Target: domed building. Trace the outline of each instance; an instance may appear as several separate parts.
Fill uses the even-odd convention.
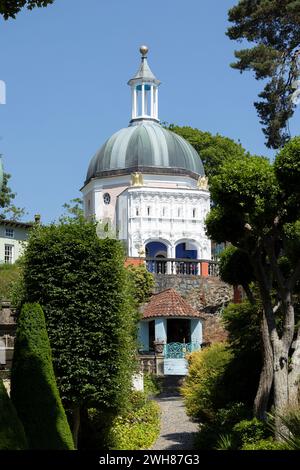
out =
[[[138,72],[127,82],[131,89],[132,104],[130,125],[116,132],[107,140],[90,161],[84,185],[82,189],[86,218],[94,217],[101,222],[98,226],[104,237],[106,230],[123,241],[130,263],[146,262],[148,270],[156,274],[156,279],[187,276],[200,280],[200,276],[208,276],[211,263],[211,244],[205,233],[204,220],[210,209],[210,196],[201,158],[193,147],[181,137],[161,126],[158,116],[158,91],[160,82],[150,70],[147,60],[148,47],[141,46],[141,61]],[[200,349],[202,342],[202,315],[194,310],[174,289],[158,288],[159,293],[155,294],[144,309],[139,329],[140,359],[156,365],[150,370],[167,375],[183,375],[187,373],[186,352]],[[155,350],[161,346],[161,354]]]
[[[211,260],[211,246],[204,229],[204,220],[210,208],[210,197],[202,162],[197,152],[186,140],[161,126],[158,116],[158,90],[160,82],[153,74],[147,62],[147,47],[140,47],[141,61],[138,72],[127,82],[131,89],[132,101],[131,119],[128,126],[114,133],[103,145],[90,161],[85,182],[82,189],[85,214],[87,218],[94,216],[98,221],[109,222],[111,228],[124,243],[129,258],[138,258],[146,256],[148,269],[157,273],[173,274],[177,273],[200,274],[207,264],[199,260]]]

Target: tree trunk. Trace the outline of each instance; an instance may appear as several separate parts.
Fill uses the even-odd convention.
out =
[[[72,416],[73,424],[72,428],[72,432],[74,444],[76,449],[78,448],[78,440],[80,424],[80,409],[81,408],[77,407],[73,409]]]
[[[277,440],[281,440],[284,434],[288,434],[287,430],[283,424],[280,417],[284,414],[289,402],[288,377],[288,351],[284,348],[281,340],[277,340],[273,346],[274,362],[274,404],[276,416],[275,417],[275,437]]]
[[[299,407],[300,401],[300,329],[299,327],[297,338],[295,342],[295,347],[294,352],[292,356],[290,365],[291,369],[288,376],[288,382],[289,404],[292,407]]]
[[[261,328],[262,350],[262,355],[263,363],[257,392],[254,403],[254,416],[259,419],[266,420],[266,416],[269,399],[273,381],[273,354],[269,336],[268,327],[264,311],[262,315]]]

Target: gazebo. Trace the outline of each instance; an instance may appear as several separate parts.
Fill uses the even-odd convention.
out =
[[[152,356],[155,352],[160,351],[164,358],[164,375],[185,375],[187,372],[187,367],[186,354],[201,349],[202,339],[202,328],[204,316],[196,310],[177,292],[171,288],[163,291],[152,296],[147,304],[142,307],[142,318],[140,322],[139,335],[139,349],[142,355],[148,354]]]

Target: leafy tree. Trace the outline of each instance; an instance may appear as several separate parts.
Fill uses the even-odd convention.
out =
[[[148,301],[149,298],[153,291],[155,284],[153,274],[149,272],[144,264],[136,266],[130,265],[126,268],[128,273],[134,299],[135,299],[138,306]]]
[[[244,158],[249,155],[242,146],[242,145],[229,138],[219,135],[220,134],[214,135],[208,132],[204,132],[198,129],[185,126],[182,127],[172,124],[166,127],[185,139],[196,149],[200,156],[203,163],[206,175],[211,176],[217,173],[219,167],[223,162],[223,161],[231,158],[236,159]]]
[[[59,218],[60,222],[68,222],[69,220],[73,220],[75,219],[83,221],[84,219],[83,201],[82,198],[72,198],[69,203],[67,203],[63,204],[63,209],[64,207],[65,213]]]
[[[41,303],[45,314],[48,332],[52,350],[54,367],[63,403],[73,413],[73,435],[76,444],[80,425],[80,413],[89,408],[96,408],[103,414],[116,415],[125,404],[131,387],[131,378],[134,364],[136,326],[134,322],[135,312],[132,306],[133,302],[129,293],[126,271],[124,265],[124,253],[120,242],[112,239],[99,240],[96,234],[95,224],[75,220],[71,222],[47,226],[38,226],[30,235],[24,261],[25,300]]]
[[[54,2],[54,0],[0,0],[0,13],[4,18],[6,20],[10,18],[15,18],[18,13],[25,7],[30,10],[36,7],[45,7]]]
[[[255,303],[255,301],[250,285],[254,278],[253,270],[251,265],[247,254],[241,250],[231,245],[227,246],[220,255],[219,262],[219,273],[222,280],[226,283],[228,283],[234,286],[241,285],[244,289],[246,293],[249,300],[253,303]]]
[[[8,185],[8,182],[11,176],[5,172],[3,175],[3,179],[2,190],[0,187],[0,220],[6,219],[7,217],[11,219],[16,221],[23,217],[26,213],[24,208],[19,208],[14,205],[11,201],[16,198],[16,193],[12,192]]]
[[[0,450],[22,450],[27,449],[27,443],[25,435],[23,426],[18,417],[15,409],[7,393],[1,378],[0,380]]]
[[[269,377],[261,393],[268,396],[273,382],[275,410],[279,411],[298,400],[298,381],[300,373],[300,328],[295,326],[294,292],[300,277],[300,208],[299,204],[300,188],[296,183],[300,177],[300,138],[295,138],[277,155],[274,165],[261,157],[252,157],[244,160],[226,161],[211,181],[211,193],[215,204],[206,221],[208,235],[218,242],[229,241],[247,254],[252,265],[263,308],[262,325],[261,324],[264,352],[264,366],[269,372]],[[289,269],[283,269],[282,260],[285,256],[289,262]]]
[[[74,449],[73,439],[57,387],[53,369],[51,351],[43,312],[39,304],[25,304],[18,319],[11,380],[11,397],[25,430],[30,449]]]
[[[267,80],[264,89],[259,95],[260,101],[254,103],[266,138],[266,146],[272,148],[278,148],[284,145],[290,137],[287,128],[287,121],[293,114],[295,107],[290,97],[294,90],[292,86],[293,81],[298,77],[297,56],[299,52],[300,38],[300,0],[239,0],[236,6],[230,9],[228,13],[229,21],[234,24],[226,31],[230,39],[239,41],[246,40],[255,44],[250,48],[245,48],[235,52],[236,62],[230,65],[241,72],[248,71],[254,71],[256,80]]]

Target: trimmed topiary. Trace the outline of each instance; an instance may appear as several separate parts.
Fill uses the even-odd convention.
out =
[[[25,304],[18,319],[11,382],[11,397],[25,430],[30,449],[75,449],[71,433],[57,387],[53,369],[51,351],[43,312],[39,304]]]
[[[27,444],[23,426],[18,417],[15,408],[12,403],[7,393],[3,383],[0,378],[0,450],[23,450],[27,448]]]

